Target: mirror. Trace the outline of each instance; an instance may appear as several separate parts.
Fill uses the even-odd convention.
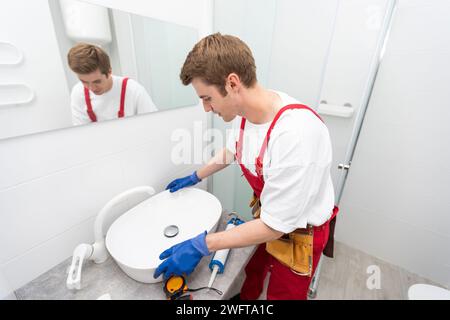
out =
[[[154,112],[197,104],[198,98],[192,88],[183,86],[178,78],[181,67],[188,53],[198,40],[198,35],[195,29],[117,10],[86,3],[76,0],[49,0],[59,45],[63,60],[69,88],[73,89],[80,81],[77,76],[70,68],[67,62],[67,54],[72,46],[80,42],[85,42],[98,45],[107,53],[110,59],[113,76],[128,77],[136,82],[145,89],[143,95],[148,94],[145,103],[152,104],[152,106],[136,107],[136,113]]]
[[[40,42],[44,39],[55,45],[35,47],[29,50],[25,44],[2,42],[0,48],[0,59],[9,65],[0,67],[6,70],[5,78],[14,79],[21,71],[25,74],[19,82],[8,82],[0,87],[1,96],[0,119],[3,124],[0,130],[0,139],[96,122],[121,118],[121,106],[123,106],[122,116],[126,117],[146,113],[197,105],[199,100],[191,86],[183,86],[179,78],[179,73],[187,55],[198,40],[197,29],[75,0],[48,0],[48,7],[46,15],[50,16],[46,34],[42,35]],[[73,71],[69,65],[67,56],[70,49],[79,43],[88,43],[102,49],[110,60],[111,73],[87,74],[88,78]],[[48,74],[46,79],[38,84],[32,82],[33,74],[42,73],[33,61],[44,63],[53,59],[52,70]],[[89,103],[95,118],[95,122],[89,114]],[[98,89],[97,80],[101,80],[103,91]],[[17,16],[17,25],[22,26],[24,22]],[[33,36],[31,32],[26,39],[29,43]],[[122,90],[124,90],[124,103],[121,103]],[[13,22],[9,22],[11,28],[17,28]],[[79,60],[79,68],[86,66]],[[55,89],[53,97],[48,93]],[[128,78],[125,87],[124,78]],[[45,118],[38,118],[45,113]]]

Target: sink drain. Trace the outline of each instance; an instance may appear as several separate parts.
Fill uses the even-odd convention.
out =
[[[169,238],[174,237],[178,234],[179,230],[177,226],[175,225],[169,225],[171,226],[167,226],[164,230],[164,235]]]

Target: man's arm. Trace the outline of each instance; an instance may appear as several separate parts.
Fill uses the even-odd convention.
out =
[[[262,243],[280,238],[284,233],[273,229],[268,226],[260,219],[256,219],[242,224],[226,231],[208,234],[206,237],[206,243],[209,251],[211,252],[227,248],[236,248],[259,244]]]
[[[235,160],[234,154],[226,148],[224,148],[216,154],[207,164],[197,171],[197,175],[201,180],[225,168]]]
[[[271,228],[260,219],[257,219],[247,222],[229,230],[216,233],[211,233],[206,236],[206,243],[209,251],[211,252],[227,248],[233,248],[244,247],[258,244],[277,239],[281,237],[284,233]],[[235,156],[231,151],[224,147],[218,154],[213,157],[209,163],[199,170],[197,172],[198,177],[202,179],[226,167],[235,160]]]

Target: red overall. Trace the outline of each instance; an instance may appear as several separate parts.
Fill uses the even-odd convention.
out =
[[[90,97],[89,90],[88,88],[84,87],[85,102],[86,102],[87,109],[87,113],[89,117],[92,122],[97,122],[97,118],[93,110]],[[124,117],[125,101],[126,88],[127,86],[128,78],[124,78],[122,82],[121,94],[120,103],[120,107],[118,113],[118,118],[120,118]]]
[[[297,299],[306,300],[309,287],[312,277],[296,275],[290,268],[282,264],[265,250],[265,243],[259,245],[255,253],[250,260],[245,268],[246,278],[240,293],[240,298],[244,300],[254,300],[258,298],[262,292],[265,278],[268,272],[271,272],[267,293],[267,300],[293,300]],[[240,134],[239,139],[236,144],[236,158],[242,170],[243,174],[249,183],[258,199],[264,187],[263,170],[263,160],[272,129],[283,112],[289,109],[306,109],[311,111],[321,120],[320,116],[313,110],[306,106],[298,104],[292,104],[281,108],[276,115],[269,128],[258,156],[255,163],[256,169],[256,175],[250,172],[241,162],[243,145],[243,138],[246,119],[242,118]],[[327,243],[329,236],[329,223],[337,214],[338,208],[334,206],[332,217],[322,225],[318,227],[314,227],[313,246],[313,262],[312,275],[314,273],[322,253]]]

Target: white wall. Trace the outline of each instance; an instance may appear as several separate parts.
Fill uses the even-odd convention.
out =
[[[34,100],[26,104],[0,107],[0,139],[38,132],[44,130],[60,128],[71,126],[71,117],[69,103],[69,90],[64,76],[63,63],[60,58],[59,50],[55,36],[49,7],[47,1],[3,1],[0,13],[0,41],[10,42],[23,53],[24,59],[18,66],[0,66],[0,83],[22,83],[31,88],[35,96]],[[28,27],[24,27],[27,21],[32,22]],[[35,37],[30,37],[30,29],[34,33]]]
[[[448,287],[450,287],[450,203],[449,199],[450,173],[450,151],[449,147],[450,127],[450,92],[447,87],[450,82],[450,19],[450,3],[445,0],[428,1],[424,0],[402,0],[399,4],[393,23],[391,34],[381,66],[341,202],[341,211],[336,228],[338,240]]]
[[[344,163],[347,150],[355,123],[357,113],[361,109],[370,71],[378,57],[375,56],[377,44],[383,40],[381,32],[384,21],[387,15],[388,0],[341,0],[337,8],[334,33],[330,48],[329,54],[324,71],[324,76],[319,100],[324,100],[330,104],[343,105],[350,102],[354,110],[353,117],[347,118],[324,115],[322,116],[329,130],[333,148],[333,164],[331,168],[332,181],[337,189],[341,170],[337,169],[339,163]]]
[[[15,294],[14,293],[9,283],[9,280],[8,282],[0,271],[0,300],[16,300]]]
[[[0,141],[0,239],[0,274],[3,274],[13,289],[20,287],[70,256],[78,243],[93,241],[93,219],[104,204],[116,194],[137,185],[152,185],[160,192],[171,179],[192,172],[194,165],[174,165],[171,161],[171,134],[174,129],[183,128],[192,132],[195,121],[201,121],[206,126],[207,118],[201,106],[196,106],[73,128]],[[211,11],[207,0],[188,3],[182,0],[160,1],[148,1],[130,0],[126,2],[109,0],[91,2],[198,28],[201,36],[211,32]],[[46,0],[39,0],[32,3],[20,1],[25,8],[32,5],[38,7],[46,5]],[[63,82],[64,75],[62,71],[60,77],[46,79],[47,86],[51,86],[57,81]],[[41,65],[53,66],[55,61],[48,61],[43,56],[40,61]],[[27,30],[29,38],[38,38],[39,34],[33,35],[34,29]],[[25,10],[30,16],[36,13],[32,10]],[[8,12],[8,8],[4,5],[1,12]]]

